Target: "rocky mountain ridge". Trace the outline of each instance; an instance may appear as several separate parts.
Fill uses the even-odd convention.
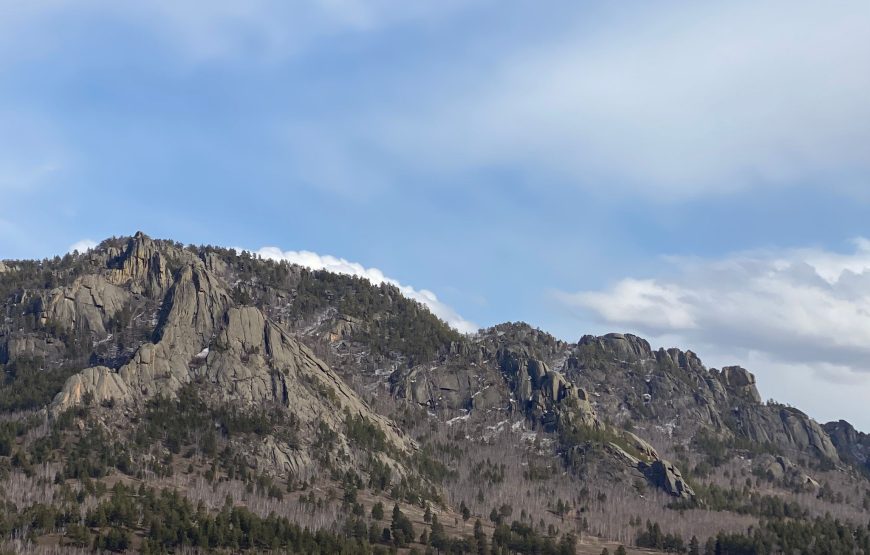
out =
[[[47,414],[46,429],[74,419],[80,432],[105,434],[124,449],[117,466],[127,469],[137,456],[144,462],[131,473],[146,481],[161,477],[183,444],[218,480],[278,480],[293,484],[327,478],[347,492],[368,484],[374,494],[413,504],[442,503],[447,511],[462,505],[482,512],[487,501],[480,483],[502,484],[505,469],[487,459],[463,471],[458,454],[503,448],[523,461],[514,467],[525,482],[555,484],[541,504],[564,520],[564,510],[551,505],[558,491],[575,491],[573,517],[580,527],[590,509],[588,484],[657,512],[673,505],[700,512],[717,504],[717,479],[736,489],[735,475],[744,476],[744,497],[765,483],[790,495],[812,495],[829,502],[837,496],[830,483],[861,484],[870,460],[870,439],[843,421],[821,425],[795,408],[761,400],[752,372],[737,366],[709,370],[695,353],[674,348],[653,350],[647,341],[632,334],[585,335],[572,344],[522,323],[505,323],[463,337],[393,287],[262,259],[225,248],[186,246],[137,234],[132,237],[108,239],[89,252],[45,261],[5,261],[0,268],[0,300],[4,316],[0,331],[0,359],[5,375],[0,402],[10,415]],[[194,427],[163,436],[153,427],[146,438],[138,428],[157,418],[175,418]],[[452,481],[465,479],[481,490],[471,499],[463,489],[450,490]],[[198,407],[203,415],[188,414],[184,404]]]

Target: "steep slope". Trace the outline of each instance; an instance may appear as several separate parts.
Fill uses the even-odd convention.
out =
[[[75,296],[62,292],[67,307],[64,312],[51,311],[58,303],[50,303],[45,318],[98,337],[105,333],[105,325],[135,294],[161,300],[161,315],[151,341],[144,342],[134,351],[131,360],[116,370],[102,365],[88,368],[69,378],[50,406],[55,417],[86,400],[102,405],[112,404],[116,410],[141,410],[149,400],[159,396],[173,400],[184,386],[195,382],[199,395],[213,399],[215,404],[228,403],[242,407],[279,407],[292,415],[299,428],[311,431],[299,434],[300,442],[292,447],[267,436],[260,450],[261,460],[275,463],[269,471],[281,474],[309,475],[318,471],[310,450],[314,431],[321,425],[340,431],[348,414],[372,423],[398,453],[408,452],[413,446],[397,427],[373,411],[329,367],[315,357],[312,352],[254,306],[236,306],[223,281],[214,275],[198,257],[175,248],[159,247],[143,234],[136,235],[121,253],[107,252],[109,260],[107,274],[77,279],[69,290],[79,292],[87,283],[102,285],[86,289],[91,293]],[[170,272],[167,258],[174,259],[175,272]],[[400,470],[401,464],[391,460],[391,465]],[[339,433],[345,448],[349,442]]]

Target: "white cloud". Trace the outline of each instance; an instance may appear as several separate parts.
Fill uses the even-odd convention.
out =
[[[560,293],[557,295],[563,302],[583,306],[596,311],[607,321],[621,320],[627,315],[631,315],[632,320],[638,325],[655,327],[660,325],[668,329],[686,329],[696,327],[691,305],[681,297],[685,294],[680,288],[669,285],[661,285],[652,280],[641,280],[627,279],[620,282],[609,292],[584,292],[573,294]]]
[[[347,168],[330,171],[350,175],[372,173],[371,153],[375,144],[386,156],[428,175],[492,168],[516,169],[542,180],[564,181],[595,191],[639,192],[668,201],[710,194],[727,194],[755,187],[817,186],[857,193],[867,190],[870,168],[870,103],[865,102],[870,90],[870,2],[850,0],[833,4],[804,1],[633,4],[636,9],[613,8],[608,16],[581,13],[571,29],[533,41],[524,36],[504,46],[498,62],[478,69],[460,61],[427,82],[425,78],[403,102],[391,103],[388,113],[343,114],[332,126],[333,148],[320,147]],[[369,146],[363,154],[354,153],[358,142]]]
[[[803,399],[799,406],[813,405],[821,414],[823,406],[816,396],[817,386],[832,394],[829,383],[848,384],[870,394],[870,241],[856,239],[850,252],[834,252],[817,248],[741,253],[715,260],[669,257],[670,276],[651,279],[624,278],[606,290],[559,294],[558,298],[567,305],[586,314],[592,314],[604,325],[633,331],[696,350],[709,362],[717,365],[739,362],[762,365],[754,368],[770,392]],[[794,383],[777,383],[791,367],[796,379],[802,376],[803,391],[796,392]],[[853,414],[862,414],[855,405]]]
[[[97,242],[90,239],[82,239],[71,245],[68,249],[69,254],[75,251],[80,253],[84,253],[96,247],[97,246]]]
[[[327,255],[322,255],[308,251],[283,251],[276,247],[264,247],[254,252],[263,258],[273,260],[280,260],[314,269],[355,276],[365,279],[375,284],[385,283],[396,286],[406,297],[415,300],[428,307],[431,312],[446,322],[455,329],[463,333],[472,333],[478,330],[478,326],[460,316],[455,310],[438,299],[434,293],[425,289],[419,290],[388,277],[380,270],[376,268],[367,268],[358,263]]]

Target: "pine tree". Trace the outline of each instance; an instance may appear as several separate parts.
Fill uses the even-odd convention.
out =
[[[439,551],[446,548],[450,542],[443,525],[438,521],[437,515],[433,515],[432,520],[431,527],[430,542],[432,546]]]
[[[398,547],[403,547],[415,539],[415,535],[411,521],[402,513],[397,503],[393,510],[391,526],[389,530],[392,534],[393,541]]]
[[[478,552],[477,550],[478,555],[486,555],[488,551],[487,548],[487,539],[482,526],[480,519],[477,519],[474,525],[474,529],[473,534],[477,542]]]
[[[380,521],[384,519],[384,510],[383,503],[379,501],[372,507],[371,514],[372,519]]]

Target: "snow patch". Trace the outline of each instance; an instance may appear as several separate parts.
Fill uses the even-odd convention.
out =
[[[467,414],[455,417],[451,419],[446,422],[447,425],[450,426],[457,422],[464,421],[468,420],[470,418],[471,414],[469,411]]]

